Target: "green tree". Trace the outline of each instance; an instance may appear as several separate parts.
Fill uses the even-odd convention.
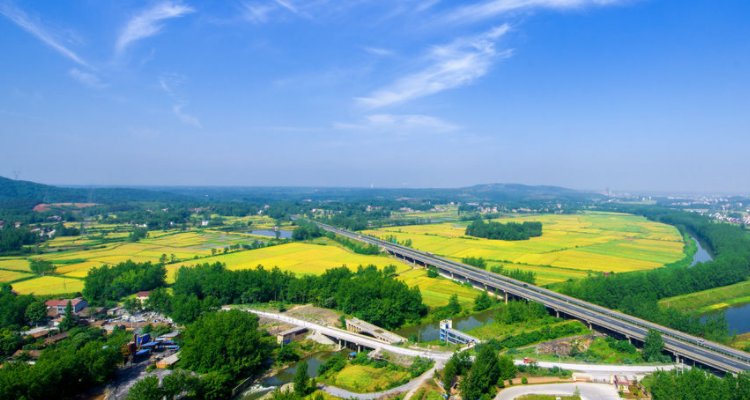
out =
[[[140,301],[138,299],[134,298],[129,298],[131,299],[126,299],[124,302],[124,306],[127,311],[131,313],[134,313],[140,310],[142,305]]]
[[[183,393],[187,393],[188,397],[195,391],[198,378],[183,371],[176,371],[171,374],[165,376],[162,380],[162,387],[166,400],[173,400],[178,397]]]
[[[197,390],[198,398],[205,400],[224,400],[228,398],[231,393],[232,387],[232,380],[228,375],[215,371],[211,371],[202,377],[199,382]]]
[[[150,292],[145,304],[148,309],[151,309],[164,314],[168,314],[171,313],[171,302],[172,298],[166,288],[156,288]]]
[[[290,344],[285,345],[278,350],[277,361],[284,363],[291,362],[299,360],[300,356],[296,351],[295,346],[290,343]]]
[[[73,308],[71,303],[72,302],[68,301],[65,309],[64,316],[60,324],[61,331],[67,331],[74,327],[76,323],[75,316],[73,312]]]
[[[32,260],[30,263],[30,267],[31,271],[38,275],[43,276],[46,274],[52,273],[56,268],[51,261],[39,260]]]
[[[463,399],[472,400],[480,398],[483,394],[487,393],[492,385],[496,384],[500,376],[500,368],[497,355],[493,347],[485,344],[481,347],[467,379],[461,388]]]
[[[308,367],[307,361],[304,360],[297,364],[297,369],[293,380],[294,384],[294,392],[301,397],[305,396],[309,393],[310,379],[307,371]]]
[[[262,362],[267,359],[270,353],[270,346],[261,339],[261,334],[258,330],[258,317],[254,314],[236,310],[204,313],[195,322],[188,325],[183,333],[181,353],[181,362],[185,368],[201,373],[213,371],[226,374],[232,378],[245,374],[258,372],[262,366]]]
[[[504,380],[511,379],[515,377],[517,372],[517,369],[515,365],[511,356],[505,354],[498,357],[498,362],[500,373],[500,381]]]
[[[457,294],[453,294],[449,299],[448,305],[446,307],[450,316],[454,316],[460,314],[462,310]]]
[[[474,311],[481,311],[487,309],[491,307],[493,303],[493,301],[490,297],[486,291],[482,291],[474,300],[474,308],[473,306]]]
[[[30,304],[29,304],[24,313],[26,320],[35,325],[47,319],[47,308],[45,304],[39,301],[36,301]]]
[[[660,332],[649,328],[649,331],[645,338],[643,351],[644,353],[644,357],[646,360],[659,359],[664,348],[664,342]]]
[[[159,386],[159,379],[156,375],[151,375],[135,383],[129,390],[127,400],[161,400],[164,396],[163,390]]]

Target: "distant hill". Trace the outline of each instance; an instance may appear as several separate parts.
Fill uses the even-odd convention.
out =
[[[403,198],[418,200],[428,199],[437,202],[464,201],[514,201],[559,199],[572,200],[591,200],[603,197],[596,193],[552,186],[531,186],[519,184],[502,184],[496,183],[460,188],[433,189],[429,188],[416,189],[396,188],[342,188],[320,187],[164,187],[154,188],[161,191],[177,193],[206,201],[272,201],[283,200],[298,201],[306,199],[323,201],[327,200],[342,201],[376,199],[391,200]]]
[[[531,186],[519,184],[485,184],[462,188],[431,189],[381,188],[278,187],[130,187],[126,188],[110,187],[62,187],[47,185],[26,181],[18,181],[0,177],[0,205],[40,203],[45,200],[49,203],[87,202],[102,203],[141,201],[178,202],[234,202],[238,201],[261,202],[270,202],[282,200],[299,201],[307,199],[319,201],[386,200],[402,199],[417,200],[430,200],[434,202],[507,201],[550,200],[555,199],[578,201],[593,200],[603,197],[595,193],[552,186]]]
[[[13,204],[41,202],[45,200],[49,203],[88,202],[104,203],[138,201],[186,201],[191,199],[183,195],[172,193],[141,189],[121,188],[65,188],[26,181],[14,180],[0,176],[0,202]]]

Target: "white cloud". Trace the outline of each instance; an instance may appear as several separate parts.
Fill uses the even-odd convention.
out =
[[[457,130],[460,127],[431,116],[414,114],[399,115],[393,114],[372,114],[364,117],[363,121],[355,124],[347,123],[335,123],[334,128],[341,130],[350,130],[373,131],[389,133],[401,133],[399,134],[420,132],[429,133],[443,133]]]
[[[69,71],[69,75],[76,80],[83,84],[92,88],[98,89],[102,89],[107,87],[108,85],[104,83],[94,74],[79,70],[79,69],[74,68]]]
[[[75,53],[63,45],[55,38],[53,34],[43,27],[38,21],[34,21],[22,10],[9,3],[2,3],[0,6],[0,14],[2,14],[14,23],[46,44],[64,56],[81,65],[86,67],[91,68],[86,62]]]
[[[178,118],[183,122],[190,125],[194,126],[198,128],[202,128],[202,125],[199,120],[195,117],[187,113],[182,110],[187,105],[186,101],[185,103],[178,103],[173,106],[173,111]]]
[[[178,18],[196,11],[188,6],[167,1],[159,3],[152,7],[143,11],[129,20],[116,42],[115,50],[117,54],[122,54],[131,43],[158,34],[164,26],[160,22],[167,19]]]
[[[190,104],[187,98],[180,93],[180,89],[185,79],[184,75],[174,74],[163,74],[159,79],[159,85],[175,102],[172,108],[173,113],[183,122],[201,129],[202,125],[199,120],[199,119],[184,111],[184,108]]]
[[[275,2],[284,8],[290,11],[295,14],[298,14],[298,12],[297,8],[287,1],[279,0],[275,0]]]
[[[365,46],[367,47],[363,47],[364,50],[372,54],[380,56],[390,56],[394,54],[393,51],[386,49],[374,47],[369,47]]]
[[[420,70],[402,77],[384,88],[372,92],[369,96],[356,99],[359,104],[369,108],[376,108],[401,103],[472,83],[476,79],[486,74],[493,61],[498,57],[510,57],[511,51],[498,52],[495,48],[495,41],[510,30],[509,25],[505,24],[477,36],[460,38],[445,46],[436,46],[432,48],[426,58],[426,66]]]
[[[258,24],[265,23],[268,19],[268,14],[276,7],[266,5],[246,3],[243,3],[244,10],[243,14],[244,18],[253,23]]]
[[[539,8],[566,9],[577,8],[594,5],[608,5],[633,0],[493,0],[460,7],[446,15],[444,19],[445,22],[472,22],[496,16],[501,14],[520,9]]]

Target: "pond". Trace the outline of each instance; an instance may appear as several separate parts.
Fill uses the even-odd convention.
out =
[[[299,363],[295,363],[282,370],[276,375],[263,379],[249,388],[240,395],[235,398],[238,400],[255,400],[260,398],[277,388],[287,383],[292,382]],[[306,359],[308,364],[307,373],[312,378],[318,376],[317,372],[320,365],[333,356],[334,352],[320,352],[312,355]]]
[[[421,342],[439,340],[439,322],[431,322],[402,328],[394,332],[406,338],[418,333]],[[463,317],[453,319],[453,328],[463,332],[466,332],[477,327],[493,322],[493,318],[494,310],[487,310],[479,313]]]
[[[270,237],[275,238],[277,233],[279,234],[279,238],[286,239],[291,239],[292,235],[292,231],[278,230],[280,231],[266,230],[253,230],[255,231],[245,232],[247,234]]]
[[[708,316],[713,315],[719,312],[725,312],[726,321],[729,328],[730,336],[735,330],[737,334],[741,334],[750,332],[750,303],[746,303],[733,306],[720,311],[704,314],[701,319],[704,323]]]

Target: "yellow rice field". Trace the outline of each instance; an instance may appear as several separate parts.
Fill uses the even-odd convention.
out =
[[[336,245],[322,245],[296,242],[248,251],[246,251],[219,255],[198,260],[168,265],[168,281],[173,281],[175,272],[183,265],[189,266],[198,263],[206,263],[221,262],[226,264],[229,269],[235,270],[253,268],[261,264],[268,269],[275,267],[301,275],[310,274],[322,274],[326,270],[344,265],[353,269],[360,265],[367,265],[371,264],[381,267],[389,265],[395,265],[398,272],[409,270],[410,266],[386,257],[355,254]]]
[[[509,222],[538,221],[543,223],[543,236],[524,241],[504,241],[465,237],[466,222],[460,222],[387,228],[364,232],[374,236],[395,235],[399,241],[411,239],[414,248],[457,260],[469,256],[482,257],[494,264],[501,264],[505,267],[532,270],[537,273],[539,285],[584,277],[591,271],[622,272],[657,268],[682,259],[684,244],[682,236],[675,227],[650,221],[638,216],[612,213],[589,212],[576,215],[539,215],[499,219],[502,223]]]
[[[33,276],[33,274],[29,273],[14,271],[4,270],[0,270],[0,282],[9,282],[28,277]]]
[[[426,271],[422,269],[414,269],[400,274],[398,278],[411,287],[415,286],[419,286],[422,296],[424,304],[433,307],[438,307],[446,305],[453,294],[457,295],[462,307],[467,308],[473,307],[473,303],[476,296],[480,293],[478,290],[466,287],[449,280],[441,278],[431,278],[427,277]]]
[[[30,271],[29,266],[29,262],[24,259],[16,259],[4,258],[0,260],[0,269],[10,270],[25,271]]]
[[[73,293],[82,291],[85,283],[81,280],[54,276],[45,276],[12,284],[13,289],[22,294],[31,294],[44,295],[62,293]]]

